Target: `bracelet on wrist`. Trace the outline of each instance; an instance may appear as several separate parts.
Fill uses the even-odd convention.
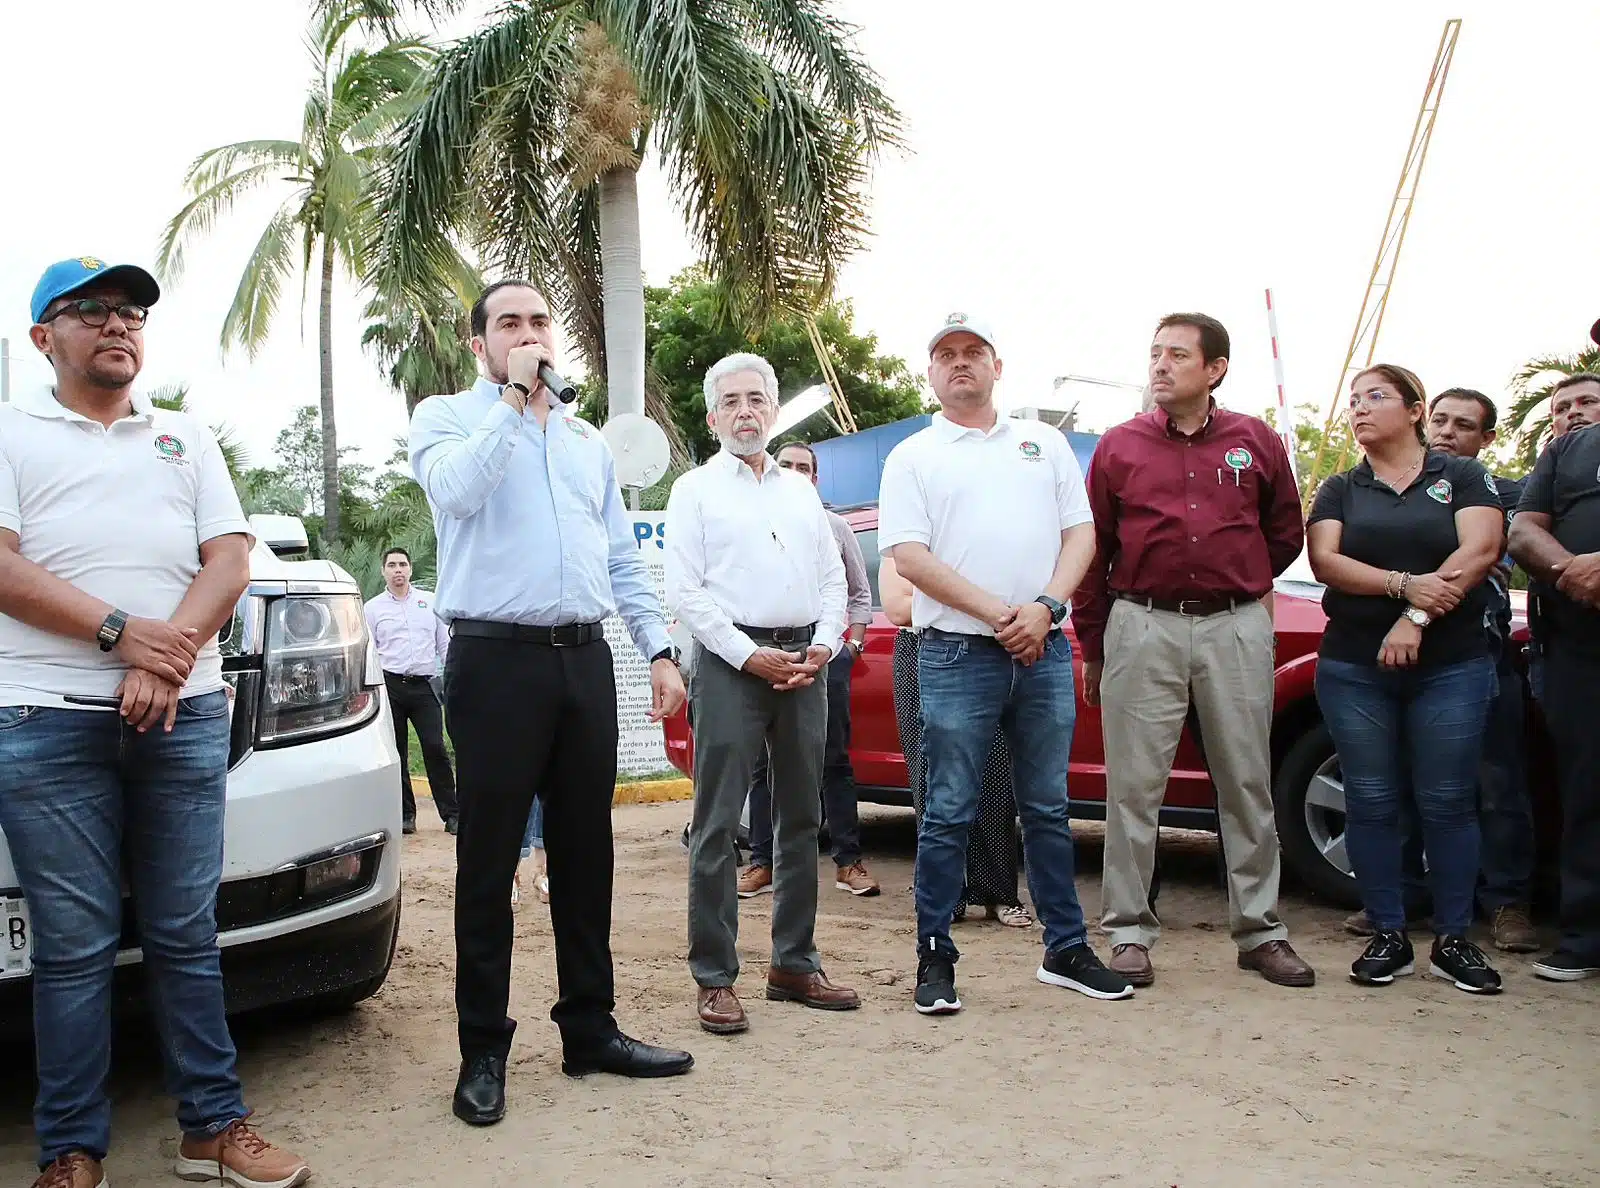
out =
[[[1401,575],[1398,591],[1398,596],[1401,600],[1405,599],[1408,586],[1413,576],[1408,572]]]

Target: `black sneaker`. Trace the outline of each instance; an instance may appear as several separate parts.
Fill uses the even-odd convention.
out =
[[[1431,952],[1429,972],[1432,976],[1453,982],[1455,987],[1465,992],[1490,995],[1500,993],[1502,988],[1501,977],[1488,963],[1482,951],[1474,944],[1459,935],[1436,936]]]
[[[954,962],[937,954],[920,957],[918,968],[918,983],[915,995],[915,1008],[917,1012],[926,1015],[947,1015],[961,1011],[961,1004],[955,988]]]
[[[1565,948],[1558,948],[1548,956],[1533,963],[1532,968],[1534,975],[1544,980],[1570,982],[1600,976],[1600,958],[1585,957]]]
[[[1407,935],[1400,931],[1381,931],[1376,933],[1362,954],[1352,965],[1350,976],[1354,982],[1371,985],[1389,985],[1398,976],[1406,976],[1414,973],[1414,951]]]
[[[1080,943],[1047,954],[1037,972],[1037,980],[1044,984],[1070,989],[1098,1000],[1119,1000],[1133,996],[1134,989],[1128,979],[1106,967],[1087,943]]]

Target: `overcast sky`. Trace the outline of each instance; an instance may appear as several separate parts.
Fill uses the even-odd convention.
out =
[[[1259,412],[1274,400],[1263,288],[1275,289],[1291,401],[1329,405],[1444,19],[1465,21],[1378,353],[1418,371],[1429,389],[1474,385],[1502,399],[1514,370],[1531,355],[1579,350],[1600,310],[1600,240],[1595,224],[1600,175],[1594,80],[1600,6],[1527,2],[1163,3],[1093,4],[1067,0],[847,0],[841,6],[907,119],[907,151],[880,164],[870,193],[874,238],[841,279],[862,328],[921,370],[928,336],[952,309],[989,320],[1000,340],[1006,401],[1021,407],[1049,393],[1052,377],[1072,373],[1141,384],[1153,322],[1172,309],[1203,309],[1229,325],[1235,349],[1223,396],[1235,408]],[[246,8],[203,0],[83,0],[70,7],[6,3],[1,47],[0,334],[12,340],[14,387],[50,378],[26,338],[28,294],[47,263],[81,253],[152,265],[161,227],[182,202],[181,175],[198,152],[239,139],[296,137],[310,64],[302,39],[305,4],[284,0]],[[296,407],[318,398],[314,301],[301,317],[292,299],[261,357],[220,356],[217,335],[241,270],[273,201],[244,202],[216,235],[190,252],[188,273],[167,291],[147,331],[147,382],[186,381],[202,414],[235,429],[259,464]],[[335,376],[341,437],[379,464],[405,426],[403,406],[359,349],[359,301],[346,284],[337,303]],[[693,258],[661,176],[647,170],[641,184],[646,279],[661,284]],[[1090,424],[1118,420],[1131,409],[1132,395],[1084,409]]]

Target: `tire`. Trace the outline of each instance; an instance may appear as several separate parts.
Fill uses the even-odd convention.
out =
[[[1335,749],[1325,725],[1319,721],[1292,744],[1280,764],[1274,787],[1275,812],[1284,862],[1289,873],[1314,895],[1344,908],[1360,908],[1361,902],[1357,883],[1349,868],[1343,841],[1343,791]]]

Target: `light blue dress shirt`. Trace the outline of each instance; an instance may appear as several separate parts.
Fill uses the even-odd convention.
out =
[[[437,537],[436,614],[447,622],[460,618],[549,626],[598,622],[619,611],[639,652],[647,658],[670,646],[666,617],[636,543],[630,516],[624,507],[610,449],[597,429],[556,405],[542,430],[530,411],[520,415],[501,399],[501,386],[482,377],[468,392],[425,399],[411,419],[409,446],[412,471],[431,504]]]

